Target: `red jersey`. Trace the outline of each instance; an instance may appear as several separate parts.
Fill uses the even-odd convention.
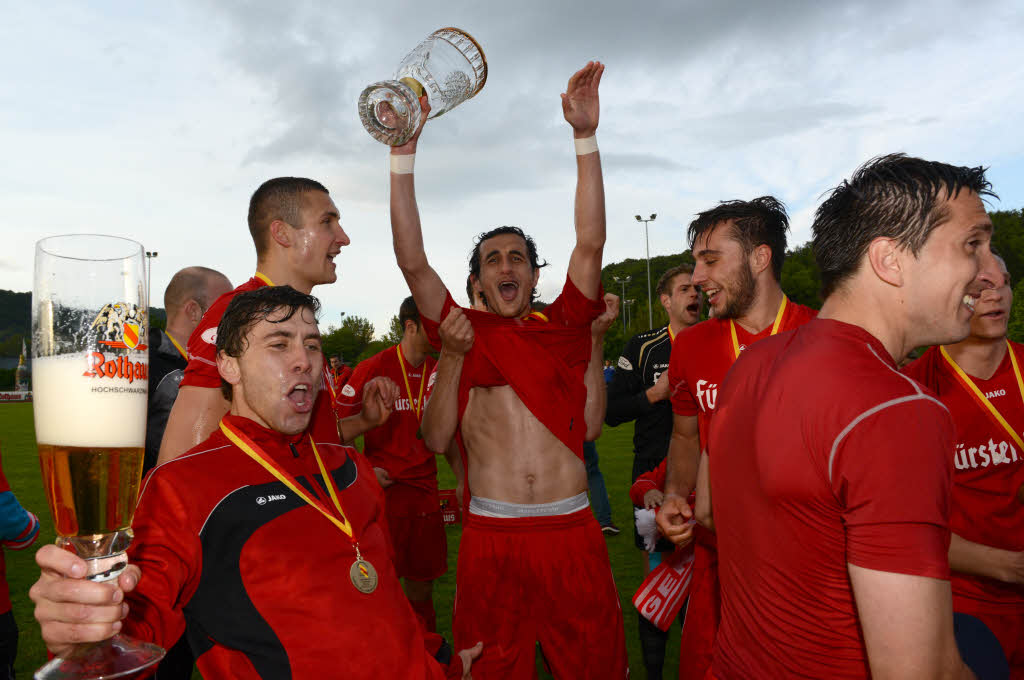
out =
[[[707,442],[708,425],[716,406],[719,387],[736,358],[731,329],[735,327],[737,341],[741,352],[752,344],[771,335],[772,325],[755,334],[749,333],[731,320],[713,318],[689,327],[678,334],[673,342],[669,368],[669,380],[673,413],[683,416],[697,416],[701,443]],[[793,329],[814,318],[818,312],[813,309],[787,300],[777,332]]]
[[[419,432],[427,380],[433,372],[436,361],[428,355],[418,368],[411,366],[398,352],[399,345],[395,345],[359,363],[346,384],[341,389],[338,395],[337,417],[343,418],[360,413],[362,406],[362,395],[364,383],[377,376],[386,376],[398,385],[401,395],[386,423],[365,433],[363,452],[373,466],[385,469],[393,480],[436,492],[438,487],[436,457],[426,446]]]
[[[228,293],[221,296],[210,306],[188,340],[187,348],[189,359],[180,387],[189,386],[220,389],[221,379],[216,364],[216,346],[217,328],[228,305],[237,294],[252,291],[268,285],[268,279],[259,274]],[[321,380],[321,392],[314,406],[312,421],[316,438],[335,442],[339,441],[336,422],[331,411],[330,390],[325,380]]]
[[[582,460],[586,426],[584,415],[586,392],[584,376],[591,354],[590,324],[605,310],[602,290],[596,300],[587,299],[567,275],[562,293],[541,312],[534,312],[523,318],[504,318],[497,315],[463,308],[463,312],[474,328],[475,342],[464,358],[458,394],[460,420],[465,409],[470,388],[509,385],[534,416]],[[422,317],[421,322],[435,348],[440,349],[439,322]],[[441,315],[442,320],[456,304],[448,291]]]
[[[372,470],[354,449],[318,439],[316,448],[339,491],[340,504],[353,529],[362,555],[378,572],[378,585],[369,595],[356,590],[348,574],[356,550],[336,526],[236,446],[218,428],[210,438],[187,453],[154,469],[144,484],[133,523],[135,537],[129,550],[130,561],[143,569],[138,587],[126,597],[130,608],[124,632],[167,647],[185,631],[204,678],[314,678],[344,676],[348,678],[408,678],[440,680],[446,673],[426,651],[423,635],[391,563],[389,541],[382,525],[383,497]],[[308,435],[284,436],[241,417],[227,415],[224,420],[247,436],[309,492],[332,508]]]
[[[956,435],[953,446],[946,452],[952,454],[953,476],[951,531],[966,540],[1010,551],[1024,551],[1024,505],[1015,497],[1024,482],[1024,455],[1008,433],[974,397],[936,347],[932,347],[922,357],[905,368],[904,372],[934,391],[952,414]],[[1008,352],[993,375],[987,380],[971,376],[973,382],[1018,434],[1024,433],[1024,404]],[[1003,606],[1014,603],[1024,604],[1024,587],[978,576],[953,571],[952,582],[954,595]],[[1024,344],[1010,343],[1018,364],[1024,368]]]
[[[948,579],[952,421],[946,408],[914,381],[899,373],[882,344],[862,328],[832,320],[815,320],[795,330],[761,342],[743,354],[720,387],[721,400],[710,428],[711,485],[718,542],[722,610],[712,671],[717,679],[765,677],[866,678],[870,672],[846,563],[873,570]]]

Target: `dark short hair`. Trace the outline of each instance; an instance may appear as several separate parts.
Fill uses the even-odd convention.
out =
[[[665,271],[659,279],[655,291],[658,296],[665,294],[670,295],[674,279],[681,274],[688,274],[692,275],[694,268],[692,264],[687,263],[683,263]]]
[[[418,327],[420,324],[420,318],[417,306],[413,297],[409,296],[401,303],[398,316],[400,325],[404,331],[406,322],[412,320]]]
[[[253,325],[261,321],[267,320],[276,311],[283,308],[287,312],[279,319],[275,319],[273,323],[279,323],[289,320],[300,309],[309,309],[317,319],[320,309],[320,303],[316,297],[302,293],[287,285],[281,286],[268,286],[235,295],[228,305],[218,325],[216,341],[217,353],[223,352],[230,357],[241,357],[248,345],[248,335]],[[232,386],[221,377],[221,389],[226,399],[231,400]]]
[[[470,274],[479,278],[481,266],[481,258],[480,247],[487,239],[506,234],[512,234],[523,239],[527,248],[527,255],[532,269],[536,270],[549,265],[546,261],[540,263],[534,239],[523,232],[521,228],[513,226],[501,226],[480,234],[475,240],[469,259]],[[535,287],[531,293],[531,301],[539,297]]]
[[[329,195],[329,191],[320,183],[311,179],[295,177],[281,177],[266,181],[255,191],[250,200],[248,216],[248,225],[258,256],[264,255],[269,245],[269,225],[276,220],[281,220],[297,228],[301,227],[301,212],[303,195],[311,191],[318,191]]]
[[[466,291],[470,307],[474,306],[475,300],[475,289],[473,283],[472,275],[468,275],[466,283]]]
[[[812,227],[814,256],[821,275],[822,297],[828,297],[845,280],[855,273],[871,242],[878,237],[892,238],[916,257],[933,230],[948,219],[949,213],[943,193],[953,200],[964,188],[981,196],[995,196],[986,177],[984,167],[966,167],[925,160],[898,153],[873,158],[858,168],[852,177],[835,188],[817,209]]]
[[[724,222],[733,221],[733,236],[741,245],[744,255],[748,255],[758,246],[767,245],[772,251],[772,271],[776,281],[781,281],[781,273],[786,254],[787,240],[786,232],[789,228],[789,218],[784,204],[771,195],[756,198],[749,201],[735,200],[720,202],[716,207],[700,213],[690,224],[687,232],[690,250],[701,236],[709,234]]]

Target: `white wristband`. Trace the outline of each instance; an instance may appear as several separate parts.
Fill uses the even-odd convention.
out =
[[[392,154],[390,157],[390,172],[394,174],[412,174],[414,170],[415,154],[396,155]]]
[[[586,138],[578,138],[574,139],[576,155],[587,155],[598,151],[598,147],[595,136],[588,137]]]

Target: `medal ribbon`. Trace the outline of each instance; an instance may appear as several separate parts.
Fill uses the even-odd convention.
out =
[[[313,452],[333,503],[337,510],[338,516],[332,514],[324,503],[306,493],[291,474],[265,454],[261,448],[242,432],[236,429],[222,419],[219,425],[221,430],[230,441],[265,469],[308,504],[316,509],[340,529],[354,546],[357,544],[351,524],[345,515],[338,496],[333,478],[328,474],[311,436],[310,441]]]
[[[405,386],[410,402],[413,411],[417,418],[418,422],[421,421],[422,401],[424,385],[427,381],[423,371],[421,371],[421,375],[419,391],[419,397],[417,401],[413,402],[412,392],[410,386],[408,375],[405,367],[405,363],[400,344],[396,346],[398,359],[403,376]]]
[[[330,371],[329,364],[326,360],[323,367],[323,378],[331,395],[331,402],[333,406],[337,403],[337,395],[334,383],[334,377]]]
[[[182,347],[178,341],[165,329],[164,333],[171,341],[174,346],[179,352],[186,361],[188,361],[189,357],[186,351]]]
[[[783,316],[787,305],[788,297],[784,294],[769,336],[773,336],[779,332]],[[734,361],[739,357],[741,350],[739,344],[734,320],[730,319],[730,325],[731,337],[734,353]]]
[[[940,352],[945,361],[949,364],[964,387],[975,399],[982,408],[1009,434],[1011,439],[1024,451],[1024,442],[1019,434],[1013,429],[1002,415],[974,382],[952,358],[944,347],[940,346]],[[1021,398],[1024,404],[1024,381],[1012,347],[1007,340],[1007,347]]]
[[[258,271],[254,274],[254,277],[264,282],[268,286],[275,286],[275,284],[264,274]]]
[[[668,334],[670,338],[670,343],[674,343],[675,335],[672,330],[671,325],[671,321],[667,327]],[[735,332],[733,328],[733,337],[735,343]]]

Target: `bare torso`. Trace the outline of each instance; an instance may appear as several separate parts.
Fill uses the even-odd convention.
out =
[[[472,495],[499,501],[526,504],[548,503],[571,497],[587,490],[587,479],[583,461],[558,439],[529,411],[509,385],[493,387],[475,387],[470,390],[467,404],[462,420],[462,433],[468,459],[468,481]]]

